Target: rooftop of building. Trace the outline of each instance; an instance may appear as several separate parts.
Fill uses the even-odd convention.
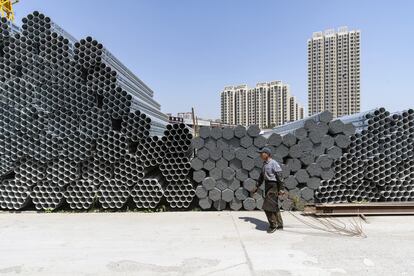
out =
[[[325,31],[321,31],[313,32],[312,37],[312,39],[320,39],[324,37],[335,36],[333,35],[340,34],[338,35],[343,34],[350,33],[359,32],[361,31],[357,29],[353,30],[349,30],[347,26],[340,26],[335,32],[335,29],[334,28],[326,29]]]
[[[253,88],[267,87],[276,86],[288,86],[290,85],[286,83],[282,83],[284,82],[280,80],[273,80],[275,81],[265,82],[258,82],[255,87],[250,87]],[[246,84],[241,84],[237,85],[232,85],[226,86],[224,87],[224,91],[232,91],[242,89],[250,89],[248,85]]]

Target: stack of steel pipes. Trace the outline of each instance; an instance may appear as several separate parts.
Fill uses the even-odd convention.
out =
[[[199,199],[199,206],[203,209],[210,209],[223,210],[228,206],[233,210],[239,210],[243,208],[246,210],[251,210],[262,207],[263,201],[263,185],[256,192],[256,182],[260,175],[262,164],[257,151],[266,145],[267,141],[264,137],[260,136],[260,130],[257,125],[253,125],[246,129],[242,126],[221,128],[216,128],[204,127],[200,128],[199,137],[193,138],[193,146],[196,150],[196,154],[191,163],[193,170],[193,181],[198,183],[195,194]]]
[[[165,189],[165,196],[168,203],[172,208],[188,208],[192,202],[195,196],[195,191],[189,177],[190,169],[191,169],[190,158],[193,154],[192,147],[192,138],[194,138],[185,124],[174,124],[172,125],[168,125],[165,135],[162,139],[164,142],[163,148],[164,148],[165,155],[161,164],[160,169],[168,185]]]
[[[189,208],[196,196],[201,209],[261,209],[263,202],[263,185],[256,190],[256,182],[260,175],[262,164],[257,151],[266,145],[272,149],[274,158],[282,164],[285,186],[292,197],[281,200],[283,209],[290,209],[296,197],[302,201],[337,202],[370,201],[405,201],[414,199],[413,185],[414,173],[414,110],[409,110],[391,114],[382,108],[334,120],[329,112],[323,112],[302,120],[287,124],[262,135],[258,126],[226,128],[201,128],[199,137],[193,138],[190,130],[183,124],[166,125],[167,117],[160,112],[158,103],[153,100],[153,92],[99,43],[91,37],[77,41],[43,14],[35,12],[25,17],[21,30],[4,19],[0,19],[0,209],[21,210],[27,209],[48,210],[59,208],[83,210],[94,208],[114,209],[133,208],[156,208],[162,204],[172,208]]]
[[[152,97],[154,92],[133,74],[118,60],[107,50],[99,43],[90,36],[77,42],[73,42],[74,46],[74,59],[80,62],[85,67],[89,67],[88,78],[87,82],[88,86],[94,89],[101,96],[105,96],[105,94],[110,93],[113,89],[117,89],[119,93],[116,98],[117,100],[115,111],[111,107],[113,100],[113,94],[103,98],[107,100],[106,105],[109,109],[114,112],[113,116],[122,116],[122,114],[127,114],[129,109],[134,110],[142,110],[151,120],[152,128],[151,130],[154,135],[162,136],[164,131],[167,119],[166,115],[159,111],[160,106]],[[122,94],[121,98],[119,94]]]
[[[341,118],[344,123],[351,123],[357,128],[357,133],[351,137],[351,143],[341,158],[334,162],[335,175],[332,179],[323,181],[316,194],[316,198],[319,202],[328,203],[372,201],[414,201],[414,111],[410,109],[406,111],[391,114],[383,108],[378,108],[367,112]]]
[[[91,182],[87,180],[77,180],[72,183],[72,185],[68,186],[65,192],[64,191],[64,196],[71,209],[78,210],[85,210],[90,209],[95,202],[94,202],[97,195],[97,190],[95,186]]]
[[[253,125],[246,129],[240,125],[234,128],[201,128],[199,137],[193,139],[193,146],[197,150],[195,157],[192,161],[193,179],[198,185],[196,189],[196,194],[199,199],[199,206],[203,209],[209,209],[214,208],[220,211],[228,206],[235,211],[243,208],[247,210],[260,209],[263,203],[263,185],[256,190],[257,182],[261,171],[262,163],[257,152],[260,148],[267,146],[273,151],[273,157],[282,165],[285,188],[289,191],[290,196],[281,200],[279,205],[286,210],[292,209],[295,200],[310,202],[314,200],[315,190],[319,188],[321,181],[334,178],[333,162],[339,159],[347,149],[351,142],[351,135],[355,133],[355,128],[351,123],[345,124],[338,120],[333,120],[332,114],[328,112],[323,112],[309,118],[276,128],[260,136],[260,130],[257,126]]]
[[[296,197],[300,201],[313,202],[315,192],[320,186],[322,181],[333,179],[335,175],[333,167],[333,162],[340,159],[351,143],[351,137],[355,132],[355,127],[350,123],[345,124],[339,120],[333,120],[332,113],[325,111],[311,117],[275,128],[264,135],[268,137],[268,144],[274,146],[274,157],[282,163],[285,186],[289,192],[289,196],[283,203],[284,209],[290,209]]]
[[[147,178],[143,179],[140,179],[131,191],[131,195],[133,200],[138,208],[146,208],[152,209],[158,206],[159,202],[160,202],[164,195],[164,191],[162,187],[163,182],[162,178]]]
[[[37,210],[53,210],[61,206],[64,202],[64,192],[65,192],[64,188],[53,182],[44,181],[42,182],[38,182],[31,190],[30,196],[34,205]]]
[[[30,198],[31,192],[27,186],[22,185],[18,182],[14,180],[3,180],[0,186],[0,208],[8,210],[19,210],[27,206],[30,202]]]
[[[113,55],[109,50],[92,38],[90,37],[78,41],[72,36],[59,26],[53,22],[49,22],[51,31],[58,35],[65,38],[70,42],[68,46],[70,50],[68,54],[84,63],[88,63],[92,64],[98,60],[100,68],[89,68],[88,85],[94,90],[101,95],[112,90],[116,86],[121,88],[131,96],[131,103],[130,108],[133,110],[140,110],[150,117],[152,126],[151,130],[152,134],[162,136],[165,128],[168,117],[160,111],[160,104],[153,99],[154,92]],[[15,25],[10,25],[12,31],[16,31]]]
[[[166,116],[159,112],[159,106],[152,98],[153,92],[135,76],[99,43],[90,37],[77,42],[46,16],[38,12],[34,12],[23,19],[21,31],[2,18],[0,22],[0,151],[0,208],[18,210],[26,208],[34,208],[40,210],[53,210],[59,207],[82,210],[92,208],[119,209],[128,207],[143,208],[155,208],[162,203],[174,208],[188,208],[195,196],[195,191],[189,179],[192,136],[183,124],[166,125]],[[142,110],[137,110],[136,106],[143,106]]]

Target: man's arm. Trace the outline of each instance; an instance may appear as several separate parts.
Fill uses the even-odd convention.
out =
[[[256,192],[257,191],[259,186],[261,186],[262,182],[263,184],[264,176],[262,171],[257,181],[255,190],[252,192]]]
[[[277,180],[277,185],[278,191],[282,191],[284,187],[283,186],[283,181],[282,170],[279,164],[276,161],[274,168],[274,173]]]
[[[282,191],[284,187],[282,172],[280,171],[276,172],[275,171],[276,180],[277,178],[277,183],[278,191]]]
[[[258,187],[263,183],[264,179],[264,177],[263,170],[262,170],[259,177],[257,181],[257,187]]]

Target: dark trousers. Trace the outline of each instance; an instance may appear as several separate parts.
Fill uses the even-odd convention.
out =
[[[269,224],[270,227],[273,228],[279,227],[283,227],[283,222],[280,210],[275,212],[269,211],[265,211],[265,213],[267,217]]]
[[[267,217],[270,227],[274,228],[277,227],[283,227],[283,222],[278,202],[278,194],[281,189],[281,187],[280,183],[273,182],[269,181],[265,181],[265,192],[266,194],[263,206],[263,208]]]

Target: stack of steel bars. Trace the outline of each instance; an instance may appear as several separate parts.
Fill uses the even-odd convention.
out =
[[[283,163],[283,172],[285,179],[285,186],[289,191],[290,198],[285,200],[284,205],[285,209],[290,209],[293,202],[298,201],[313,202],[315,190],[318,189],[322,181],[332,179],[335,173],[332,167],[333,163],[340,158],[349,145],[351,135],[355,134],[355,129],[352,124],[345,124],[339,120],[334,120],[332,115],[328,110],[308,118],[275,128],[270,132],[264,135],[269,135],[269,141],[275,133],[282,135],[282,148],[275,152],[276,157]]]
[[[200,136],[193,140],[193,145],[196,150],[196,157],[192,160],[191,165],[194,170],[193,175],[193,180],[199,184],[196,189],[196,194],[199,199],[199,206],[203,209],[209,209],[213,207],[217,210],[223,210],[228,205],[231,209],[236,210],[243,208],[247,210],[260,209],[263,203],[263,186],[256,191],[256,182],[259,177],[262,164],[257,151],[266,145],[266,139],[260,135],[260,130],[257,125],[253,125],[246,129],[244,126],[238,126],[234,128],[216,128],[204,127],[200,128]]]
[[[262,163],[257,152],[260,148],[267,146],[273,151],[273,157],[282,165],[285,186],[289,191],[290,197],[282,199],[281,206],[285,209],[292,209],[295,199],[310,202],[314,201],[314,192],[319,186],[322,180],[327,180],[333,178],[335,173],[332,167],[333,162],[341,157],[343,152],[350,145],[350,137],[355,130],[352,124],[344,124],[337,120],[332,120],[332,113],[324,112],[309,118],[276,128],[262,136],[258,127],[253,125],[246,129],[240,125],[234,128],[200,128],[200,136],[193,141],[197,156],[192,160],[193,180],[199,184],[196,189],[196,194],[199,199],[199,206],[203,209],[209,209],[213,207],[218,210],[225,209],[227,202],[230,208],[236,210],[243,208],[247,210],[260,209],[263,203],[263,185],[256,190],[257,181],[261,172]]]
[[[326,203],[355,202],[364,201],[368,202],[383,201],[414,201],[414,113],[413,109],[391,114],[383,108],[378,108],[367,112],[340,118],[344,122],[353,124],[357,128],[357,133],[351,137],[351,143],[341,158],[334,163],[335,176],[329,180],[323,181],[316,194],[316,198],[319,202]]]
[[[190,130],[183,124],[166,125],[167,117],[160,112],[158,104],[152,99],[154,93],[98,42],[91,37],[77,41],[43,14],[35,12],[25,17],[21,30],[4,19],[0,19],[0,209],[21,210],[27,209],[50,210],[60,208],[84,210],[92,208],[116,209],[139,208],[156,208],[163,205],[173,209],[190,208],[195,197],[201,209],[253,210],[262,208],[265,187],[256,187],[262,165],[257,150],[265,146],[271,147],[274,158],[281,163],[285,184],[290,196],[281,200],[281,207],[289,211],[297,201],[313,202],[396,201],[412,201],[414,197],[414,113],[413,109],[391,114],[382,108],[334,120],[329,112],[323,112],[307,118],[278,127],[262,135],[257,125],[219,128],[204,127],[200,129],[199,137],[193,138]]]
[[[152,99],[153,92],[98,42],[90,37],[77,41],[43,14],[34,12],[23,19],[22,29],[17,28],[4,19],[0,21],[0,175],[0,208],[5,209],[15,209],[34,208],[40,210],[53,210],[57,208],[84,209],[95,207],[118,209],[129,207],[144,208],[156,208],[160,203],[175,208],[188,208],[196,194],[189,179],[192,136],[184,125],[167,125],[167,116],[159,112],[159,104]]]

